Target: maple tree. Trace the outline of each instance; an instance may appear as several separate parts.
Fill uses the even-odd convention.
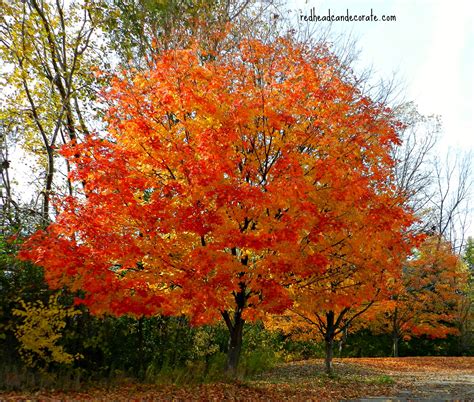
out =
[[[108,312],[118,315],[188,314],[194,324],[204,324],[223,318],[230,333],[227,369],[234,373],[239,359],[245,321],[259,318],[264,313],[280,313],[292,305],[292,283],[317,278],[330,282],[329,272],[343,239],[355,238],[350,251],[362,260],[371,246],[385,262],[384,245],[397,249],[403,243],[401,227],[410,223],[409,214],[400,207],[388,177],[392,161],[388,151],[398,142],[397,130],[400,126],[389,109],[363,95],[334,56],[323,46],[310,48],[285,38],[266,44],[256,40],[243,40],[238,48],[214,55],[195,46],[185,50],[169,50],[156,57],[153,69],[140,72],[126,71],[115,77],[105,95],[109,104],[107,135],[90,135],[81,143],[72,142],[61,151],[73,167],[70,178],[85,183],[84,194],[55,199],[60,215],[46,230],[37,232],[25,243],[21,256],[44,267],[47,283],[54,288],[65,286],[82,293],[81,301],[97,314]],[[359,247],[365,235],[374,232],[381,243]],[[381,272],[379,260],[366,261],[368,271]]]
[[[353,331],[360,326],[359,321],[376,302],[385,298],[390,294],[392,280],[400,276],[402,264],[416,242],[416,237],[408,234],[406,230],[412,219],[410,213],[403,208],[404,199],[396,195],[396,188],[386,188],[386,183],[379,183],[373,187],[365,187],[363,199],[368,200],[366,205],[356,204],[350,201],[336,204],[339,209],[340,219],[337,232],[329,232],[322,234],[328,255],[325,270],[297,281],[292,286],[293,305],[281,316],[270,317],[267,321],[267,326],[280,328],[293,337],[298,338],[323,339],[325,346],[325,369],[328,374],[332,373],[333,348],[335,340],[346,334],[350,326]]]
[[[373,331],[391,334],[393,343],[393,356],[398,357],[399,342],[402,338],[406,340],[413,336],[427,335],[431,338],[443,338],[450,334],[456,334],[459,330],[452,324],[457,317],[458,306],[461,301],[467,278],[466,272],[460,258],[453,252],[451,244],[438,235],[431,235],[424,240],[415,253],[404,265],[401,280],[393,281],[392,286],[392,294],[390,298],[380,302],[371,312],[372,318],[370,325]]]

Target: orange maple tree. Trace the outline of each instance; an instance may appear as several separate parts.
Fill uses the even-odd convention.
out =
[[[85,184],[84,194],[55,200],[59,212],[55,222],[44,231],[38,232],[26,242],[21,255],[44,267],[47,281],[53,287],[67,286],[82,293],[81,300],[95,313],[148,315],[159,314],[186,314],[197,325],[223,318],[229,330],[228,370],[235,371],[239,359],[244,321],[258,319],[265,312],[280,313],[292,305],[291,283],[327,274],[329,261],[339,239],[354,236],[360,226],[366,228],[363,233],[399,231],[400,224],[382,218],[387,211],[382,202],[390,203],[391,192],[387,174],[392,163],[388,151],[397,141],[398,124],[390,110],[363,95],[334,56],[324,47],[308,48],[289,39],[279,39],[269,44],[254,40],[243,40],[238,48],[218,55],[207,53],[196,46],[189,49],[168,51],[156,58],[153,68],[144,72],[125,71],[114,79],[105,94],[109,103],[107,135],[91,135],[81,144],[71,143],[61,151],[73,166],[71,179]],[[348,205],[365,216],[359,224],[348,215]],[[406,221],[405,212],[399,208],[389,216],[399,222]],[[400,236],[388,236],[384,245],[400,242]],[[371,267],[376,273],[380,267],[374,262]]]
[[[424,335],[432,338],[443,338],[450,334],[457,334],[458,330],[453,323],[457,317],[457,313],[467,281],[467,273],[459,256],[454,253],[450,243],[438,235],[431,235],[424,240],[412,257],[405,262],[400,280],[392,281],[391,288],[391,297],[378,303],[370,313],[369,327],[376,333],[389,333],[392,337],[392,349],[394,357],[398,357],[399,341],[403,339],[407,340],[414,336]]]
[[[281,329],[292,337],[301,338],[322,339],[325,344],[325,367],[328,374],[332,373],[333,346],[335,340],[347,333],[349,326],[353,328],[375,303],[388,297],[391,293],[394,278],[401,279],[401,267],[418,239],[406,230],[414,218],[404,207],[404,198],[398,195],[396,189],[390,185],[390,164],[386,164],[387,181],[383,181],[376,176],[368,178],[372,185],[358,189],[360,195],[356,202],[350,198],[333,203],[328,203],[328,208],[337,208],[336,219],[339,223],[336,231],[329,231],[322,233],[318,247],[324,247],[327,254],[327,264],[325,268],[294,282],[291,286],[293,304],[283,315],[270,317],[267,321],[267,325]]]

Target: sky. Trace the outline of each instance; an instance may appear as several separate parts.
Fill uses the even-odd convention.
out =
[[[357,45],[360,51],[359,65],[363,67],[372,67],[375,75],[385,79],[395,78],[404,99],[414,101],[422,114],[429,115],[434,114],[442,116],[443,130],[440,142],[441,146],[474,150],[474,8],[470,0],[382,0],[295,0],[286,2],[289,9],[297,10],[297,14],[292,17],[299,25],[312,24],[330,24],[326,22],[305,22],[300,20],[300,15],[309,15],[313,6],[319,15],[327,15],[329,8],[334,15],[345,14],[347,9],[351,15],[370,14],[372,9],[374,15],[379,16],[379,21],[345,22],[346,21],[333,22],[331,29],[336,34],[351,34],[357,41]],[[382,15],[395,16],[397,21],[380,21]]]
[[[302,21],[300,15],[310,16],[313,7],[316,14],[321,16],[328,15],[328,9],[334,15],[345,15],[348,9],[350,15],[373,14],[379,17],[378,22],[364,21],[350,22],[340,21],[332,23],[331,30],[334,36],[349,35],[356,40],[356,46],[360,52],[357,66],[361,69],[372,68],[375,79],[390,80],[393,76],[400,92],[398,100],[412,101],[417,105],[420,113],[424,115],[437,115],[441,117],[442,127],[438,144],[438,154],[443,155],[449,148],[453,152],[474,152],[474,8],[471,0],[424,0],[420,1],[400,0],[293,0],[287,2],[287,8],[295,11],[292,16],[293,21],[302,27],[308,24],[324,24],[324,28],[331,23],[323,21],[319,22]],[[470,224],[467,233],[474,237],[474,206],[471,202]],[[396,21],[381,21],[382,15],[396,17]]]

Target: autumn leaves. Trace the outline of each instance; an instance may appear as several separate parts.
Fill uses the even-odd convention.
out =
[[[115,77],[105,96],[109,106],[107,135],[91,135],[81,144],[71,143],[62,151],[73,167],[71,178],[85,183],[84,196],[67,197],[58,203],[61,213],[45,232],[36,233],[25,245],[21,256],[44,267],[48,281],[55,287],[66,285],[85,294],[83,301],[93,312],[141,315],[168,314],[189,316],[196,325],[224,318],[230,333],[228,369],[234,372],[238,363],[245,321],[297,309],[300,316],[309,315],[317,322],[331,316],[341,325],[367,309],[376,299],[390,295],[389,281],[400,277],[402,265],[417,240],[407,231],[414,219],[392,181],[391,147],[398,143],[397,122],[390,110],[361,93],[354,80],[344,73],[344,66],[325,49],[308,49],[289,39],[280,39],[267,44],[251,39],[222,54],[209,55],[196,46],[189,50],[168,51],[157,57],[153,69]]]

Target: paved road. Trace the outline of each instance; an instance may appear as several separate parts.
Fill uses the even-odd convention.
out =
[[[474,374],[458,374],[436,373],[414,372],[416,373],[398,374],[392,377],[402,379],[404,383],[407,383],[407,389],[400,389],[396,395],[357,399],[352,401],[365,402],[408,402],[415,401],[419,402],[464,401],[474,401]]]

